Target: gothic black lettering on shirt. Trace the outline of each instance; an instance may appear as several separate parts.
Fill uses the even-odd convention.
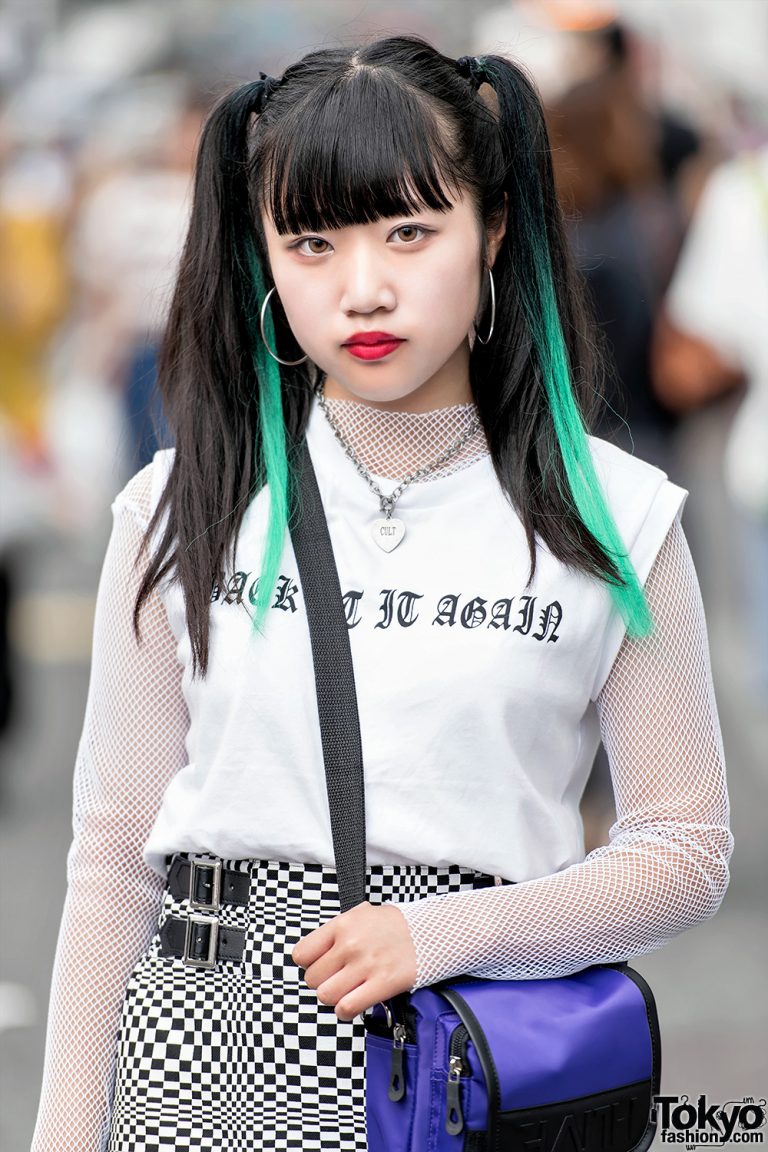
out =
[[[375,611],[364,610],[364,590],[348,590],[341,594],[348,629],[367,625],[374,630],[427,626],[463,630],[490,628],[519,634],[541,642],[557,642],[564,614],[560,602],[529,594],[499,598],[492,602],[482,596],[451,592],[438,596],[432,604],[425,594],[409,589],[383,588],[374,597]],[[220,606],[233,605],[255,606],[259,579],[250,572],[236,571],[223,584],[213,583],[210,600]],[[298,577],[279,574],[271,609],[293,614],[297,612],[301,599]]]

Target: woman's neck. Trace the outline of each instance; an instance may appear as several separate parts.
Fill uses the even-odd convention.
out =
[[[328,397],[323,390],[326,411],[321,414],[323,419],[330,419],[339,431],[344,444],[348,445],[367,470],[379,476],[400,480],[418,469],[432,464],[460,438],[470,432],[473,423],[478,422],[478,427],[455,454],[424,477],[422,482],[438,478],[467,465],[489,451],[483,429],[478,420],[476,407],[473,401],[445,405],[426,411],[403,411],[371,404],[361,400]]]

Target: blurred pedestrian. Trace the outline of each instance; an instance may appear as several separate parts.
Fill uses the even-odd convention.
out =
[[[557,185],[569,219],[569,233],[580,272],[585,278],[596,322],[604,340],[607,371],[605,402],[597,428],[601,434],[676,477],[675,434],[678,416],[653,391],[650,362],[654,325],[687,228],[687,170],[707,163],[707,151],[697,130],[664,107],[652,107],[644,93],[632,34],[617,20],[595,31],[574,33],[575,47],[591,63],[582,65],[580,79],[549,105],[548,117]]]
[[[55,150],[40,146],[28,146],[7,134],[0,145],[0,437],[0,479],[3,491],[0,495],[0,740],[11,728],[19,707],[18,674],[12,645],[11,619],[20,582],[18,549],[45,521],[29,512],[41,492],[39,479],[51,470],[45,432],[45,410],[48,399],[48,357],[52,337],[66,311],[69,283],[65,254],[66,222],[70,191],[65,170]]]
[[[168,429],[157,388],[157,360],[172,288],[188,222],[192,175],[199,131],[210,102],[205,93],[190,87],[177,112],[170,114],[159,135],[131,149],[118,164],[106,167],[101,178],[96,179],[81,203],[73,247],[74,262],[85,296],[84,306],[90,328],[98,326],[100,339],[109,345],[110,384],[121,392],[128,436],[127,466],[131,474],[151,461],[156,450],[168,442]]]
[[[741,543],[740,570],[745,594],[744,633],[749,655],[749,684],[755,700],[763,708],[768,700],[768,147],[730,159],[712,174],[703,191],[665,302],[665,324],[659,332],[654,357],[656,390],[664,404],[684,415],[728,393],[743,387],[743,398],[737,409],[728,438],[724,464],[726,487],[737,516]]]

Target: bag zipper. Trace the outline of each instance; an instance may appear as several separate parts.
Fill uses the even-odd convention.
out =
[[[403,1098],[406,1090],[404,1068],[404,1047],[406,1043],[416,1043],[416,1014],[412,1007],[406,1003],[403,1008],[404,1021],[400,1022],[395,1020],[388,1004],[384,1003],[388,1023],[392,1026],[393,1045],[388,1095],[391,1100],[397,1102]]]
[[[388,1089],[388,1098],[397,1103],[405,1096],[404,1047],[406,1043],[415,1043],[415,1012],[407,1005],[404,1011],[405,1022],[396,1021],[388,1002],[381,1002],[386,1018],[385,1025],[372,1018],[368,1023],[369,1030],[376,1035],[391,1036],[393,1045],[390,1067],[390,1077]]]
[[[404,1047],[406,1040],[406,1029],[404,1024],[395,1023],[393,1027],[393,1044],[390,1071],[390,1080],[388,1092],[389,1099],[396,1102],[401,1100],[405,1094],[404,1055]]]
[[[388,1096],[394,1103],[402,1100],[405,1094],[404,1053],[405,1043],[415,1043],[415,1011],[406,1004],[404,1011],[405,1023],[396,1021],[389,1003],[381,1001],[387,1019],[371,1018],[366,1022],[369,1030],[375,1035],[392,1037],[392,1050]],[[445,1126],[448,1133],[452,1135],[458,1134],[465,1128],[460,1096],[460,1078],[471,1074],[467,1053],[469,1033],[464,1023],[459,1023],[452,1032],[449,1043],[449,1068],[446,1091],[447,1103]]]
[[[445,1122],[446,1131],[452,1135],[457,1135],[463,1130],[464,1120],[460,1097],[460,1077],[470,1074],[470,1070],[467,1055],[467,1046],[469,1038],[469,1032],[464,1024],[460,1023],[452,1032],[449,1045],[449,1069],[446,1089],[447,1107]]]

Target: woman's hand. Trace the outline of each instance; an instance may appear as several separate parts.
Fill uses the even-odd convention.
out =
[[[292,950],[292,960],[303,969],[306,985],[317,990],[318,998],[323,1004],[335,1005],[338,1019],[348,1021],[375,1004],[411,988],[416,979],[416,954],[406,919],[395,905],[373,905],[366,901],[327,922],[301,939]]]

